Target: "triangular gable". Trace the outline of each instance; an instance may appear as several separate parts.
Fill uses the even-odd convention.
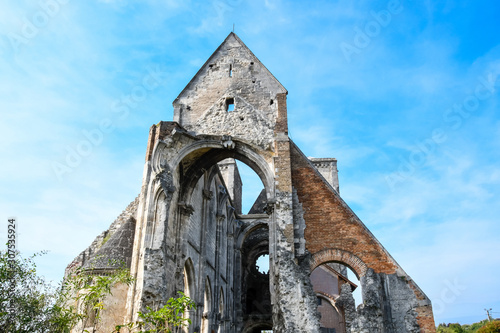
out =
[[[234,33],[230,34],[205,63],[173,103],[174,107],[174,121],[193,134],[228,135],[240,140],[250,142],[265,149],[271,149],[279,112],[281,116],[281,123],[286,117],[286,103],[283,98],[288,93],[284,87]]]
[[[316,253],[331,248],[344,250],[360,258],[367,266],[375,271],[390,274],[397,273],[407,275],[387,251],[350,208],[346,203],[293,142],[291,142],[292,185],[297,192],[298,199],[302,206],[306,226],[304,232],[307,250],[311,253]]]
[[[226,38],[212,54],[208,59],[198,71],[186,86],[176,98],[173,103],[174,105],[179,102],[179,101],[193,85],[197,80],[201,76],[205,73],[210,64],[214,62],[218,55],[221,49],[225,48],[230,42],[232,38],[235,40],[249,53],[256,63],[263,67],[268,74],[270,76],[274,79],[281,89],[281,93],[288,93],[286,89],[279,81],[255,55],[246,45],[234,32],[230,32]]]

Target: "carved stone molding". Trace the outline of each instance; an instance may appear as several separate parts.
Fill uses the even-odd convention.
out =
[[[205,189],[204,188],[202,192],[204,199],[208,200],[212,200],[213,196],[213,192],[209,190]]]
[[[222,138],[221,142],[224,148],[228,149],[232,149],[231,150],[235,148],[235,144],[232,140],[232,137],[228,135],[223,135]]]
[[[234,222],[235,218],[235,213],[234,215],[235,209],[235,208],[231,206],[230,205],[227,209],[228,223],[230,225]]]
[[[229,197],[229,195],[226,190],[223,186],[219,185],[218,201],[217,210],[216,216],[219,218],[220,217],[224,217],[226,216],[226,212],[225,205]]]
[[[193,206],[190,205],[183,202],[179,202],[178,206],[181,214],[182,214],[189,217],[190,216],[193,214],[194,210]]]
[[[175,192],[176,188],[173,184],[173,177],[170,171],[165,169],[157,174],[155,178],[155,180],[159,182],[163,190],[167,193],[171,193]]]

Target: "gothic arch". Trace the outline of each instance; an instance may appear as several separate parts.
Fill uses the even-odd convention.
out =
[[[267,222],[263,220],[257,220],[253,221],[243,229],[240,232],[237,239],[236,244],[236,246],[239,250],[243,245],[248,236],[258,229],[263,228],[269,230],[269,226]]]
[[[208,276],[207,275],[205,283],[204,300],[204,307],[203,311],[202,320],[201,333],[208,333],[210,330],[210,318],[212,310],[212,293],[210,280]]]
[[[193,263],[190,257],[185,261],[184,270],[184,293],[192,299],[195,299],[196,284],[195,281],[195,272]]]
[[[154,243],[155,233],[160,224],[166,220],[166,216],[168,208],[167,205],[167,197],[164,191],[161,187],[158,187],[155,193],[153,203],[154,201],[154,209],[151,209],[149,214],[147,218],[146,229],[144,241],[144,246],[147,248],[151,248]]]
[[[336,262],[341,263],[351,268],[356,275],[358,279],[365,275],[368,268],[366,264],[358,257],[351,253],[340,249],[335,249],[331,248],[329,249],[325,249],[313,254],[310,260],[310,273],[316,268],[321,265],[328,262]]]
[[[222,318],[224,318],[225,314],[225,307],[224,290],[222,286],[220,289],[219,299],[219,303],[218,310],[221,317]]]
[[[204,172],[221,160],[228,158],[234,158],[244,163],[254,170],[261,180],[264,185],[268,199],[271,199],[274,195],[274,174],[264,156],[269,154],[260,149],[241,140],[230,138],[223,142],[219,136],[205,136],[205,140],[192,143],[180,149],[177,155],[171,161],[172,170],[177,170],[182,162],[191,159],[193,161],[185,171],[184,180],[181,185],[181,189],[186,189],[187,191],[181,194],[181,200],[187,202],[197,181]],[[153,153],[153,167],[157,174],[166,167],[166,144],[161,142],[155,146]],[[227,142],[232,142],[229,146]]]

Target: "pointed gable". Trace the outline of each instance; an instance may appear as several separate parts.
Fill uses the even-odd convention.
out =
[[[174,107],[174,120],[187,129],[198,134],[209,133],[208,128],[213,135],[214,126],[220,128],[221,135],[230,135],[243,138],[248,135],[248,128],[260,129],[264,132],[274,130],[277,116],[277,103],[276,98],[278,94],[287,94],[286,89],[282,85],[239,38],[236,34],[231,33],[210,57],[176,99],[173,103]],[[264,141],[259,143],[265,145]],[[253,133],[254,138],[257,133]]]

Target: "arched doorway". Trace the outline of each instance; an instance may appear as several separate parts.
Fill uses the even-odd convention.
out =
[[[263,210],[272,194],[274,185],[268,162],[264,158],[242,143],[238,143],[235,149],[228,150],[215,147],[194,144],[183,149],[173,161],[178,161],[177,167],[172,167],[172,184],[178,189],[174,198],[179,208],[174,225],[179,239],[184,239],[185,249],[180,249],[193,257],[197,271],[210,277],[214,294],[212,296],[212,318],[200,310],[193,319],[194,327],[200,327],[205,331],[227,332],[240,331],[249,322],[260,325],[266,329],[272,328],[272,312],[270,298],[269,273],[260,271],[255,265],[260,256],[269,254],[269,236],[268,221],[270,217]],[[234,160],[242,162],[255,172],[260,184],[264,189],[258,205],[261,209],[258,213],[247,214],[238,208],[243,184],[238,181],[238,167]],[[196,295],[204,295],[200,280]],[[195,300],[200,303],[206,300]]]
[[[338,249],[325,249],[314,254],[311,259],[310,264],[311,271],[310,278],[313,289],[317,297],[317,310],[320,315],[320,328],[322,333],[346,333],[346,327],[350,325],[346,320],[350,315],[356,311],[356,306],[362,303],[361,296],[361,284],[359,278],[365,274],[367,269],[366,265],[356,256],[349,252]]]

